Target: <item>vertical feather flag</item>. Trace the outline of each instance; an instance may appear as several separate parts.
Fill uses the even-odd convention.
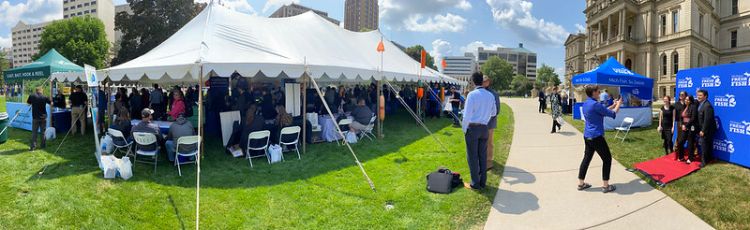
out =
[[[377,47],[377,52],[384,52],[385,48],[384,49],[384,44],[382,40],[383,39],[381,39]]]
[[[441,64],[443,69],[447,68],[447,63],[444,57],[441,62]]]
[[[425,68],[426,64],[426,52],[423,48],[423,50],[421,50],[421,68]]]

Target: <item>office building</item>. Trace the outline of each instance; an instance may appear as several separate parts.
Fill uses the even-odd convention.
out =
[[[32,62],[32,57],[39,52],[39,45],[44,28],[51,22],[46,22],[35,24],[27,24],[20,20],[11,30],[13,60],[12,65],[15,67],[23,66]]]
[[[348,30],[357,32],[364,31],[377,30],[379,25],[379,15],[378,0],[345,0],[345,6],[344,27]]]
[[[341,21],[328,17],[328,13],[323,11],[313,9],[297,4],[293,3],[288,5],[284,5],[275,11],[275,12],[268,17],[273,18],[277,18],[290,17],[298,15],[306,12],[311,11],[323,17],[334,24],[339,25]]]
[[[114,22],[115,8],[113,0],[63,0],[63,18],[67,19],[68,18],[90,15],[99,19],[103,22],[107,39],[112,44],[114,44],[115,40]]]
[[[471,82],[470,78],[473,72],[477,71],[477,66],[476,59],[472,53],[466,53],[465,56],[448,56],[444,57],[446,63],[446,67],[442,71],[442,73],[461,81]]]
[[[695,0],[673,1],[647,0],[586,0],[586,33],[581,35],[571,35],[573,40],[584,39],[585,49],[566,49],[567,57],[578,57],[583,54],[583,65],[570,64],[571,68],[566,71],[566,78],[570,79],[573,74],[593,69],[609,57],[614,57],[625,66],[635,72],[655,79],[654,97],[661,97],[667,95],[674,96],[676,74],[679,70],[735,62],[750,61],[750,28],[745,25],[750,24],[750,0]],[[575,46],[580,46],[579,42],[570,42]],[[574,58],[569,61],[582,61]]]
[[[477,51],[477,63],[480,67],[491,57],[496,56],[506,61],[512,65],[515,73],[521,75],[525,76],[530,80],[534,81],[536,78],[537,54],[525,48],[521,42],[517,48],[506,48],[502,47],[495,50],[485,50],[483,47],[479,47]]]

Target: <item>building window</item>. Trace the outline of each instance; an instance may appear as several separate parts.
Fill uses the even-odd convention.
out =
[[[736,48],[737,46],[737,30],[735,30],[730,32],[731,36],[730,37],[730,48]]]
[[[702,36],[703,36],[704,16],[704,14],[700,14],[699,17],[698,33]]]
[[[731,0],[732,14],[733,15],[739,14],[738,13],[738,0]]]
[[[661,59],[661,71],[663,76],[667,75],[667,59],[666,55],[662,54]]]
[[[92,5],[96,4],[97,1],[92,1],[91,4]]]
[[[672,54],[673,68],[673,75],[677,73],[679,69],[679,56],[677,52],[676,52]]]
[[[698,67],[703,67],[703,58],[702,54],[699,53],[697,59],[697,63]]]
[[[92,9],[91,12],[91,13],[95,13],[96,11],[96,9]]]
[[[675,11],[672,13],[673,23],[673,33],[677,33],[678,32],[679,22],[679,11]]]
[[[660,31],[661,29],[661,36],[667,35],[666,34],[666,26],[667,24],[666,19],[667,21],[666,15],[661,15],[661,26]]]

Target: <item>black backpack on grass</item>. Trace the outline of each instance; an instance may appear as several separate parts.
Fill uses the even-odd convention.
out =
[[[463,183],[459,173],[452,172],[448,169],[444,168],[440,168],[436,171],[431,173],[426,176],[427,180],[427,191],[435,193],[447,194],[451,193],[453,188],[461,186]]]

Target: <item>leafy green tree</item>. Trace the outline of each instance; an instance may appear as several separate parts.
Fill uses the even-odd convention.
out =
[[[511,82],[511,90],[513,90],[515,95],[520,96],[522,96],[526,94],[530,94],[530,91],[533,87],[533,85],[527,77],[519,74],[514,76]]]
[[[0,49],[0,85],[4,85],[4,71],[10,69],[10,65],[9,60],[5,59],[7,53]]]
[[[176,32],[197,15],[207,4],[195,3],[191,0],[126,0],[132,10],[132,14],[125,12],[118,13],[115,17],[115,28],[123,33],[123,35],[119,45],[117,55],[112,61],[112,66],[126,62],[142,55],[159,45]]]
[[[561,84],[561,82],[557,73],[556,75],[554,68],[551,67],[543,63],[541,67],[537,69],[537,76],[536,80],[535,85],[537,88],[541,89],[548,86],[557,86]]]
[[[405,53],[411,57],[417,62],[421,62],[421,52],[424,48],[424,47],[420,45],[417,45],[406,48]],[[435,70],[437,70],[436,66],[435,66],[433,57],[428,53],[426,53],[426,67],[431,68]]]
[[[32,57],[34,60],[45,54],[50,50],[54,48],[62,55],[71,61],[79,65],[88,64],[98,68],[104,67],[109,53],[110,44],[106,39],[106,34],[104,29],[104,25],[99,19],[88,16],[83,17],[76,17],[65,20],[56,21],[46,26],[44,31],[41,36],[39,47],[40,52]]]
[[[501,90],[510,89],[510,85],[514,74],[513,67],[510,63],[496,56],[492,56],[481,66],[481,70],[483,74],[489,77],[492,81],[490,87],[497,90]]]

